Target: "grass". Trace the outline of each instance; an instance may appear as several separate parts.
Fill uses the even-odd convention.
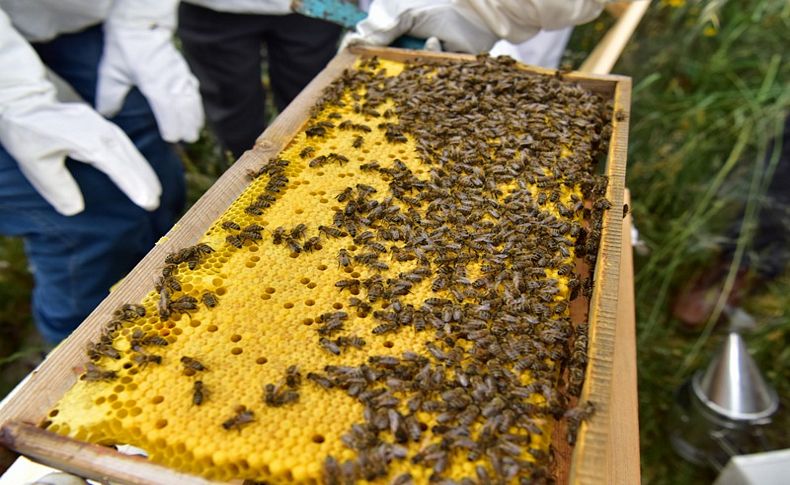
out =
[[[655,2],[614,71],[634,77],[634,89],[629,152],[628,185],[632,191],[634,219],[651,253],[636,259],[635,285],[637,304],[638,365],[643,483],[706,483],[715,475],[692,467],[677,458],[668,443],[668,419],[675,389],[708,361],[722,338],[715,325],[741,262],[750,247],[760,207],[779,157],[768,155],[769,141],[780,134],[790,106],[790,65],[783,61],[790,25],[790,5],[780,0],[710,1],[688,2],[679,0]],[[753,290],[745,308],[755,316],[761,327],[745,337],[756,361],[783,398],[786,407],[790,393],[790,380],[785,370],[790,366],[790,303],[787,298],[790,275]],[[725,243],[737,247],[715,313],[703,328],[689,332],[673,319],[668,308],[683,283],[706,269],[718,258]],[[576,30],[571,51],[584,53],[600,35],[600,22]],[[742,213],[744,218],[737,238],[728,240],[729,229]],[[790,428],[787,414],[776,425],[777,431]],[[778,445],[790,446],[780,432]]]
[[[637,256],[635,282],[637,305],[639,392],[643,482],[649,484],[710,483],[714,474],[692,467],[678,458],[668,444],[668,419],[675,389],[707,361],[722,339],[713,317],[702,329],[686,331],[669,312],[673,297],[685,282],[707,269],[718,258],[725,243],[736,247],[727,280],[731,285],[740,263],[749,252],[764,195],[779,158],[769,156],[769,141],[780,134],[784,118],[790,110],[790,65],[784,59],[790,25],[790,4],[783,0],[700,1],[664,0],[654,3],[614,71],[634,77],[634,90],[629,153],[628,184],[633,193],[632,212],[650,254]],[[28,298],[32,282],[25,265],[20,242],[0,238],[0,397],[24,374],[41,351],[30,321]],[[756,361],[783,399],[785,410],[790,400],[790,272],[753,290],[744,305],[761,325],[745,338]],[[208,134],[201,141],[183,150],[189,186],[189,200],[193,202],[230,165]],[[566,62],[576,66],[600,38],[609,21],[604,18],[575,30]],[[776,425],[778,439],[790,425],[786,412]],[[742,213],[744,221],[736,237],[732,238],[730,228]],[[756,255],[767,259],[776,255]]]

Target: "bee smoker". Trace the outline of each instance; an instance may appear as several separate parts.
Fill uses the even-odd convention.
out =
[[[672,412],[671,441],[674,448],[687,461],[702,466],[708,466],[720,471],[733,456],[760,452],[772,449],[763,434],[778,408],[778,397],[776,391],[768,385],[747,350],[741,334],[730,330],[716,358],[712,360],[707,369],[698,371],[676,391],[674,407]]]

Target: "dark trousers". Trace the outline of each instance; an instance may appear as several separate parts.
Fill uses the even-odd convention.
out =
[[[144,256],[170,227],[183,208],[185,190],[182,166],[171,145],[162,140],[150,106],[138,89],[131,89],[120,112],[110,120],[123,130],[154,169],[163,187],[160,208],[150,213],[137,206],[103,173],[86,164],[67,159],[66,165],[82,191],[86,209],[77,215],[66,217],[56,212],[36,191],[20,171],[16,161],[0,145],[0,234],[24,237],[26,253],[34,275],[33,312],[37,326],[46,340],[54,344],[64,338],[106,297],[111,286],[117,282]],[[100,25],[78,33],[62,35],[49,43],[33,45],[42,61],[71,85],[84,100],[94,105],[99,61],[103,50],[103,31]]]
[[[208,121],[223,148],[229,150],[238,158],[245,150],[250,149],[265,127],[264,101],[265,95],[262,83],[262,46],[267,46],[269,73],[275,104],[279,110],[283,110],[336,53],[341,27],[328,22],[299,15],[262,15],[219,12],[182,2],[179,8],[179,34],[187,61],[200,82],[200,88]]]

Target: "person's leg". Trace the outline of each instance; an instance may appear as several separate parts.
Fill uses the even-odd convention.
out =
[[[261,78],[261,50],[262,46],[260,16],[219,12],[182,2],[179,7],[179,20],[178,33],[182,42],[184,56],[198,79],[208,121],[223,148],[229,150],[238,158],[245,151],[252,148],[256,139],[265,128],[264,106],[265,96]]]
[[[274,98],[277,108],[282,111],[326,65],[336,53],[338,40],[342,30],[340,26],[329,22],[296,14],[279,17],[271,23],[266,35],[270,63],[269,70]]]
[[[136,206],[102,173],[83,163],[67,159],[67,166],[82,190],[85,201],[85,211],[69,218],[58,214],[35,190],[21,173],[15,160],[0,146],[0,233],[24,237],[26,250],[36,283],[33,296],[33,312],[38,328],[48,341],[54,343],[67,336],[108,293],[109,288],[127,273],[149,250],[161,234],[167,230],[182,207],[184,194],[181,166],[171,147],[160,139],[153,115],[139,91],[133,90],[127,98],[121,111],[113,120],[125,131],[155,169],[162,183],[163,193],[160,210],[150,213]],[[80,33],[61,37],[49,43],[35,46],[43,60],[56,72],[71,84],[86,101],[94,100],[97,68],[102,48],[101,28],[93,28]]]

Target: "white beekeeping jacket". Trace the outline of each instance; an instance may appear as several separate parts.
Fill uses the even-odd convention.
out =
[[[0,0],[0,8],[7,14],[16,30],[30,42],[43,42],[51,40],[60,34],[76,32],[108,20],[114,23],[130,26],[148,26],[154,24],[171,28],[175,28],[175,7],[179,0]]]
[[[0,7],[6,12],[15,28],[29,41],[48,41],[60,34],[80,31],[87,27],[101,23],[107,16],[114,0],[0,0]]]

